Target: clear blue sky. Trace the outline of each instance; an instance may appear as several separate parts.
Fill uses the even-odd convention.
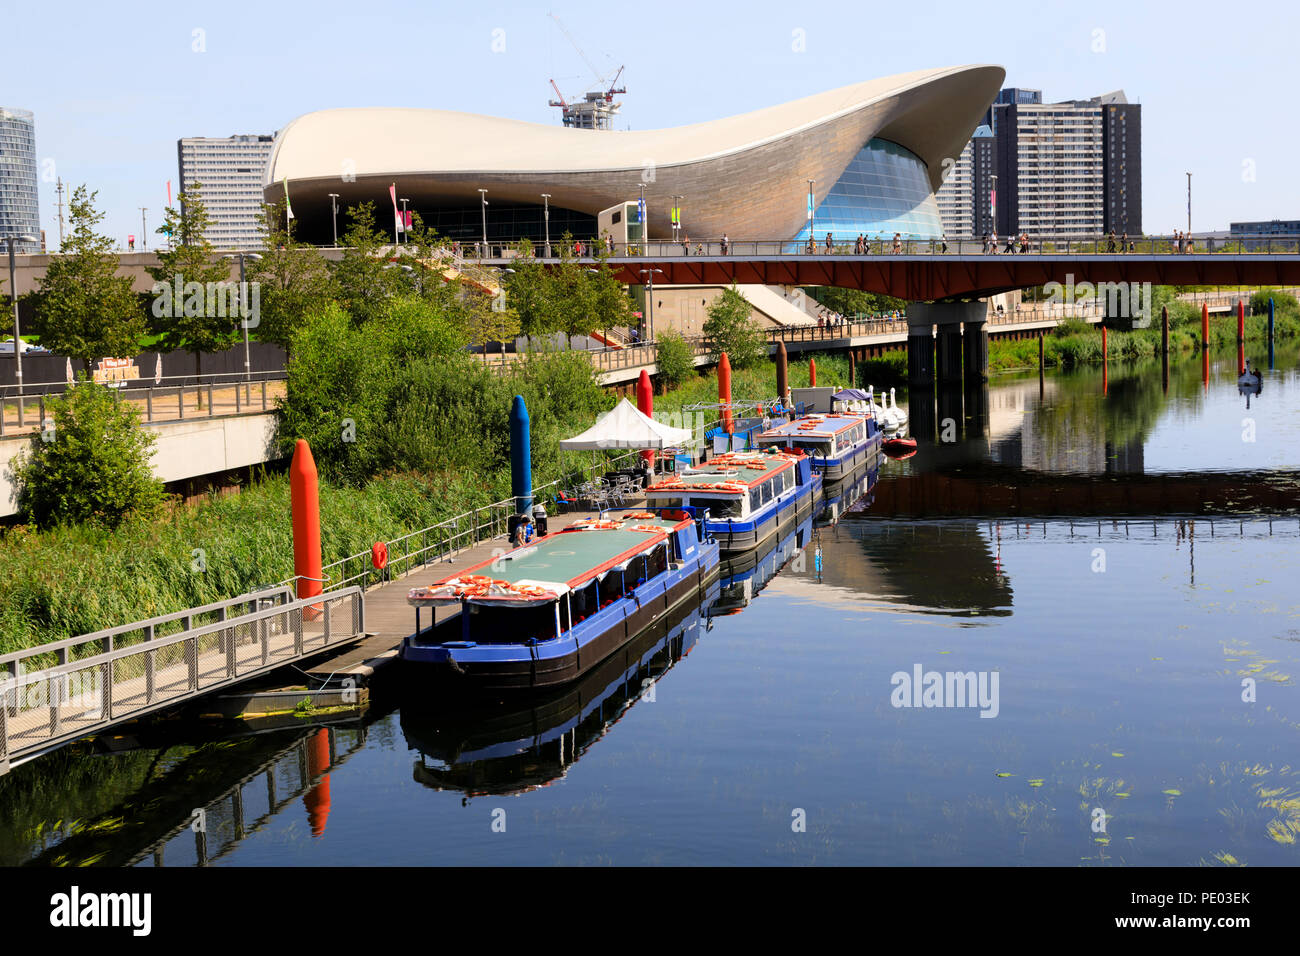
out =
[[[1119,88],[1143,105],[1143,215],[1146,232],[1167,232],[1186,223],[1186,172],[1193,172],[1193,229],[1225,228],[1230,220],[1300,218],[1295,172],[1300,130],[1293,107],[1300,70],[1296,46],[1300,16],[1292,4],[1105,2],[1065,6],[1012,2],[778,3],[762,0],[722,5],[695,2],[518,4],[422,2],[128,2],[8,3],[1,13],[6,61],[0,104],[36,113],[38,157],[67,182],[97,188],[107,230],[121,241],[140,230],[140,206],[148,207],[150,232],[159,224],[167,180],[177,179],[176,140],[183,136],[273,132],[301,113],[338,106],[395,106],[441,108],[558,124],[558,111],[547,106],[552,75],[567,97],[592,83],[590,70],[548,15],[555,12],[601,73],[627,64],[621,126],[648,129],[706,120],[763,107],[862,80],[918,69],[969,63],[1002,64],[1009,85],[1043,89],[1047,101],[1089,96]],[[58,240],[53,182],[41,182],[42,223],[52,244]],[[793,50],[795,30],[803,31],[805,51]],[[195,52],[197,29],[205,51]]]

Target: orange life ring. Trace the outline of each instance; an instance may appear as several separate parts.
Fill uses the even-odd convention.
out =
[[[385,569],[388,562],[388,550],[385,542],[375,542],[372,546],[372,564],[375,569],[381,571]]]

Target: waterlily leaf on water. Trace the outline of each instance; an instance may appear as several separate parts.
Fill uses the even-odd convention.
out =
[[[1123,792],[1117,792],[1113,795],[1119,798],[1126,798],[1130,796],[1130,792],[1125,791]]]
[[[1166,789],[1161,792],[1167,795],[1176,796],[1182,795],[1181,791],[1177,789]]]
[[[1002,778],[1011,777],[1015,775],[1010,772],[1000,771],[996,771],[995,775]]]
[[[1112,752],[1111,755],[1112,757],[1121,758],[1125,756],[1125,754],[1121,752]]]
[[[1027,781],[1031,787],[1042,787],[1044,784],[1044,778],[1034,778]]]

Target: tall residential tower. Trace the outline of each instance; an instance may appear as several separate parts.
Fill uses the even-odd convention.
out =
[[[274,135],[237,135],[223,138],[191,137],[178,140],[179,180],[184,191],[196,182],[201,185],[200,194],[212,223],[205,237],[218,249],[256,249],[265,244],[259,218],[263,202],[263,177],[274,143]]]
[[[37,169],[33,113],[26,110],[0,107],[0,238],[21,235],[36,237],[38,241],[27,243],[15,243],[15,251],[25,253],[41,252]]]

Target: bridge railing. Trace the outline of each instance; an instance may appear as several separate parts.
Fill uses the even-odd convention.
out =
[[[784,239],[710,237],[686,240],[657,239],[635,242],[576,240],[563,253],[584,262],[593,259],[599,250],[615,258],[766,257],[778,256],[999,255],[1120,255],[1237,254],[1300,255],[1300,234],[1250,234],[1182,239],[1174,235],[1112,236],[1108,233],[1090,237],[1037,235],[1023,242],[1020,237],[999,236],[995,246],[991,236],[966,236],[943,239],[921,239],[886,236],[867,237],[860,248],[855,237],[832,236],[828,246],[824,231],[813,242]],[[519,241],[463,243],[463,255],[484,263],[517,259],[521,253]],[[560,258],[560,242],[552,241],[552,260]],[[533,255],[541,256],[540,245],[534,245]]]
[[[354,638],[364,632],[364,598],[359,588],[347,588],[327,594],[275,604],[237,617],[186,629],[170,636],[148,640],[29,671],[17,665],[58,649],[48,645],[4,656],[15,668],[0,681],[0,772],[16,761],[129,718],[180,702]],[[244,595],[231,602],[254,600],[257,595]]]

